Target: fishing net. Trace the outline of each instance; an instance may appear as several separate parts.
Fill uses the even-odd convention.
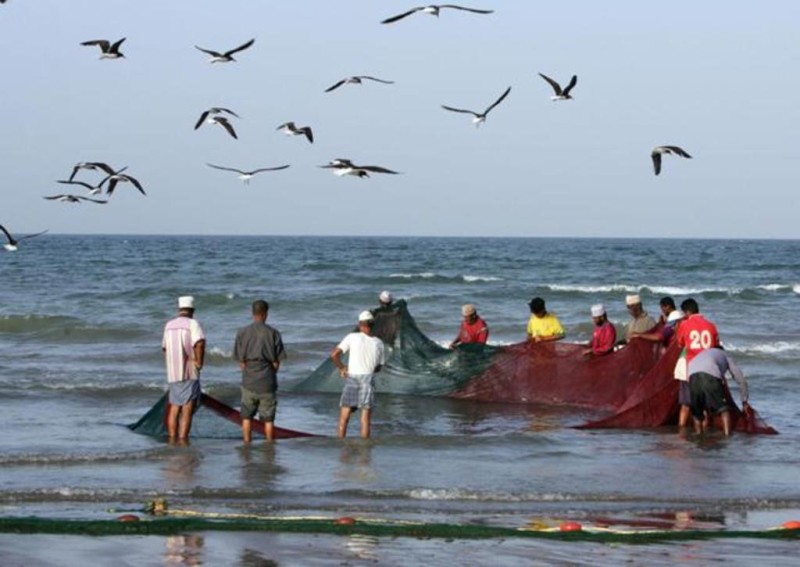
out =
[[[388,350],[386,368],[376,375],[377,392],[447,397],[484,402],[530,403],[577,407],[610,413],[606,418],[583,425],[588,428],[639,428],[678,424],[678,383],[672,375],[680,351],[674,344],[665,350],[660,344],[638,339],[607,355],[598,357],[584,355],[587,346],[560,342],[534,343],[528,342],[505,346],[463,345],[456,350],[444,349],[420,331],[403,300],[391,307],[374,310],[376,319],[374,334],[383,340]],[[328,358],[309,376],[292,388],[297,391],[341,392],[342,381],[333,363]],[[753,410],[745,414],[735,407],[731,412],[733,428],[752,433],[776,433]]]
[[[201,438],[236,438],[241,437],[241,417],[239,411],[208,395],[204,392],[193,416],[191,436]],[[164,394],[137,422],[127,426],[134,432],[155,437],[167,437],[166,417],[169,405],[168,394]],[[281,428],[275,425],[274,430],[276,439],[304,437],[315,436],[308,433]],[[264,436],[264,424],[261,420],[253,419],[251,427],[254,432]]]

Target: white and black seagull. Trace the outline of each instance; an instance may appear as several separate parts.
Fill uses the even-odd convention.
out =
[[[314,142],[312,129],[309,126],[297,127],[294,122],[287,122],[277,127],[276,130],[279,130],[290,136],[303,135],[307,138],[310,143]]]
[[[101,51],[100,59],[112,59],[125,58],[124,54],[119,51],[120,45],[127,39],[124,37],[113,44],[106,40],[91,40],[80,43],[83,46],[99,46]]]
[[[261,172],[282,170],[291,166],[285,165],[274,167],[261,168],[248,171],[244,171],[239,169],[220,166],[209,163],[205,165],[215,169],[234,172],[239,174],[238,177],[243,183],[248,184],[253,176]]]
[[[442,108],[454,112],[472,114],[473,116],[472,122],[478,127],[485,121],[489,112],[503,101],[511,91],[510,85],[503,94],[482,113],[478,113],[474,111],[463,109],[454,108],[446,105],[442,105]]]
[[[42,198],[49,200],[57,200],[63,202],[79,204],[82,201],[87,201],[99,204],[106,204],[109,202],[106,200],[94,199],[89,197],[85,197],[71,194],[58,194],[60,195],[46,196]]]
[[[6,251],[13,252],[18,250],[18,243],[22,240],[39,236],[49,231],[46,230],[38,233],[21,236],[15,239],[8,231],[4,226],[0,225],[0,229],[5,235],[8,241],[4,246]]]
[[[116,172],[107,164],[102,162],[79,162],[74,166],[71,174],[69,178],[70,183],[74,178],[79,170],[83,169],[95,171],[102,171],[106,173],[106,175],[111,175]]]
[[[204,122],[211,123],[216,123],[213,116],[209,118],[210,115],[225,114],[238,118],[240,118],[238,114],[231,110],[226,108],[220,107],[211,107],[203,112],[200,116],[195,125],[194,128],[196,130],[202,126]]]
[[[345,84],[361,84],[365,80],[369,80],[386,84],[392,84],[395,82],[391,81],[385,80],[370,76],[365,76],[353,76],[347,77],[339,81],[333,85],[327,88],[324,92],[330,92],[336,89]]]
[[[554,101],[573,99],[569,92],[574,88],[577,83],[577,75],[573,75],[570,81],[566,87],[562,89],[558,82],[547,76],[539,72],[539,75],[550,84],[556,94],[550,98]]]
[[[659,175],[661,170],[662,154],[671,154],[690,159],[693,157],[684,150],[677,146],[658,146],[653,149],[651,153],[652,162],[654,167],[655,175]]]
[[[399,174],[398,172],[379,166],[372,165],[360,166],[353,164],[351,160],[343,158],[332,159],[328,164],[317,167],[333,170],[333,174],[340,177],[348,175],[362,178],[369,177],[369,173]]]
[[[125,183],[130,183],[144,195],[146,195],[146,193],[139,181],[133,177],[123,173],[121,173],[127,169],[127,166],[109,175],[101,181],[100,186],[108,182],[109,184],[106,190],[106,194],[110,196],[114,191],[118,183],[122,182]]]
[[[381,24],[388,24],[393,23],[413,14],[419,12],[426,13],[434,16],[439,17],[441,9],[454,9],[479,14],[489,14],[493,13],[493,10],[488,10],[476,9],[450,4],[445,4],[443,5],[432,5],[416,7],[406,12],[393,16],[382,21]]]
[[[215,109],[210,109],[210,110],[203,112],[195,126],[195,130],[196,130],[205,123],[218,125],[225,129],[232,138],[239,139],[233,127],[226,117],[217,115],[210,116]],[[219,112],[229,112],[232,116],[236,115],[224,109],[218,109]]]
[[[79,185],[86,188],[88,192],[88,194],[93,196],[95,195],[102,194],[103,188],[103,184],[106,182],[107,178],[104,178],[101,182],[96,185],[92,185],[86,182],[78,180],[57,180],[57,183],[63,184],[74,185]],[[109,175],[113,175],[115,173],[121,173],[127,168],[124,168],[118,172],[111,171]]]
[[[219,52],[199,47],[195,44],[195,48],[211,56],[208,63],[220,63],[235,62],[233,55],[250,47],[255,43],[255,37],[240,46],[225,52]]]

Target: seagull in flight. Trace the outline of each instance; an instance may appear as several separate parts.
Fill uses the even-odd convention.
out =
[[[482,113],[478,113],[474,111],[463,109],[459,109],[444,105],[442,105],[442,108],[454,112],[472,114],[473,116],[472,122],[477,127],[484,123],[489,112],[504,100],[511,91],[510,85],[499,98],[493,103]]]
[[[105,193],[110,196],[115,189],[118,183],[122,182],[126,182],[130,183],[144,195],[146,195],[146,193],[138,180],[133,177],[123,173],[121,173],[127,169],[127,166],[109,175],[101,181],[100,186],[108,182],[109,184]]]
[[[573,89],[577,83],[577,75],[573,75],[567,86],[562,90],[561,86],[553,79],[541,73],[538,74],[550,84],[556,94],[550,98],[554,101],[573,99],[569,92]]]
[[[353,76],[347,77],[339,81],[333,85],[327,88],[324,92],[330,92],[336,89],[345,84],[362,84],[363,80],[369,80],[386,84],[393,84],[395,81],[389,81],[370,76],[365,76]]]
[[[213,116],[209,119],[209,115],[226,114],[238,118],[240,118],[238,114],[231,110],[226,108],[220,107],[211,107],[202,113],[196,123],[194,129],[196,130],[202,126],[204,122],[212,124],[219,124],[214,120],[215,116]]]
[[[86,41],[81,43],[82,46],[99,46],[101,51],[100,59],[112,59],[125,58],[124,54],[119,51],[120,46],[126,39],[124,36],[123,38],[112,44],[107,40],[94,40]]]
[[[45,195],[44,199],[51,200],[58,200],[62,202],[73,203],[78,204],[82,201],[86,201],[93,202],[99,204],[106,204],[109,202],[106,200],[94,199],[89,197],[85,197],[71,194],[58,194],[60,195],[46,196]]]
[[[208,63],[220,63],[235,62],[233,55],[250,47],[255,43],[255,37],[240,46],[225,52],[219,52],[199,47],[195,44],[195,48],[211,56]]]
[[[288,122],[278,126],[276,130],[279,130],[290,136],[297,135],[305,135],[309,142],[313,144],[313,133],[311,127],[307,126],[301,127],[297,127],[294,122]]]
[[[693,157],[684,150],[677,146],[658,146],[652,150],[651,155],[655,173],[655,175],[659,175],[661,170],[662,154],[671,154],[690,159]]]
[[[97,171],[102,170],[108,175],[114,174],[115,172],[108,164],[101,162],[78,162],[73,168],[73,170],[69,178],[70,183],[74,178],[80,169],[84,169],[88,170]]]
[[[349,175],[361,178],[370,177],[368,173],[398,174],[398,172],[379,166],[372,165],[360,166],[353,164],[351,160],[343,158],[337,158],[324,165],[317,167],[333,170],[334,175],[339,176],[344,176]]]
[[[426,13],[434,16],[439,17],[441,8],[455,9],[480,14],[489,14],[493,13],[493,10],[485,10],[469,8],[451,4],[446,4],[442,5],[432,5],[416,7],[406,12],[393,16],[382,21],[381,24],[389,24],[398,21],[418,12]]]
[[[9,243],[3,245],[6,251],[13,252],[18,250],[18,243],[22,240],[39,236],[49,231],[46,230],[38,233],[21,236],[16,239],[12,236],[4,226],[0,225],[0,229],[5,235]]]
[[[77,180],[57,180],[57,183],[64,184],[75,185],[79,185],[84,187],[88,190],[88,194],[93,196],[95,195],[102,194],[103,189],[101,188],[106,181],[105,177],[100,183],[94,186],[90,184],[83,181]],[[114,172],[113,169],[109,175],[112,175],[116,173],[121,173],[128,168],[123,168],[118,172]]]
[[[195,126],[195,130],[199,128],[204,123],[215,124],[224,128],[233,139],[239,139],[233,127],[225,116],[212,116],[206,120],[209,115],[210,111],[206,111],[201,115],[200,119]]]
[[[261,172],[282,170],[291,166],[285,165],[274,167],[261,168],[248,171],[244,171],[239,169],[220,166],[209,163],[205,165],[215,169],[234,172],[239,174],[238,178],[245,184],[249,184],[251,178],[255,175]]]

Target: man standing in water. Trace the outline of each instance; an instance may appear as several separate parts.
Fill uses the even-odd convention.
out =
[[[358,319],[358,331],[348,334],[332,352],[331,357],[345,383],[340,401],[340,413],[338,425],[338,437],[342,438],[346,437],[348,423],[352,412],[357,408],[361,410],[360,421],[362,438],[370,438],[371,411],[374,406],[374,374],[380,371],[385,362],[385,348],[383,342],[378,338],[371,335],[375,317],[368,311],[362,311]],[[341,355],[349,352],[348,364],[346,366],[341,360]]]
[[[627,341],[637,334],[647,333],[653,329],[656,325],[656,321],[643,309],[641,298],[638,294],[626,295],[626,306],[632,319],[628,323],[625,328],[625,340]]]
[[[274,441],[274,421],[276,410],[277,372],[286,355],[280,332],[266,324],[270,305],[265,300],[255,300],[252,305],[252,323],[237,332],[232,356],[238,361],[242,373],[241,402],[242,433],[244,443],[251,443],[252,419],[257,412],[264,422],[266,440]]]
[[[726,395],[725,386],[725,373],[730,373],[736,381],[738,385],[743,408],[746,412],[749,406],[748,399],[748,388],[746,380],[742,372],[721,347],[717,347],[703,350],[693,358],[688,367],[691,410],[696,434],[705,433],[706,429],[707,418],[713,415],[720,415],[725,436],[729,436],[731,432],[730,401]]]
[[[462,344],[486,344],[489,334],[489,330],[488,326],[485,322],[478,314],[475,308],[472,304],[466,304],[462,306],[462,313],[463,319],[457,336],[448,348],[453,349]]]
[[[194,298],[190,296],[183,296],[178,299],[178,316],[166,323],[162,340],[162,350],[165,354],[166,367],[169,390],[169,406],[167,420],[168,436],[170,441],[178,440],[184,442],[188,439],[192,422],[192,415],[201,393],[199,374],[204,362],[205,338],[203,330],[198,322],[193,319],[194,309]]]

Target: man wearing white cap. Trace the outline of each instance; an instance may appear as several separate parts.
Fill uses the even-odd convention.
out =
[[[203,330],[198,322],[193,318],[194,310],[194,296],[181,296],[178,301],[178,316],[166,323],[162,340],[162,347],[165,357],[169,394],[169,406],[167,420],[168,435],[170,440],[187,441],[190,432],[193,412],[201,394],[199,375],[204,363],[205,339]]]
[[[332,351],[331,358],[345,382],[340,402],[340,412],[338,426],[338,437],[345,438],[349,419],[354,409],[360,409],[360,433],[362,438],[370,438],[371,413],[374,403],[374,375],[386,364],[384,343],[379,338],[372,336],[372,328],[374,324],[374,316],[368,311],[361,311],[358,320],[358,331],[348,334]],[[341,356],[349,352],[347,366],[342,362]]]
[[[640,296],[637,294],[626,295],[626,306],[632,319],[625,327],[625,340],[628,341],[636,334],[646,333],[653,329],[656,325],[656,321],[651,317],[647,313],[643,308]]]
[[[484,344],[488,341],[489,329],[485,322],[477,313],[476,308],[471,304],[466,304],[462,306],[462,314],[463,318],[458,335],[450,345],[451,350],[452,349],[462,344]]]
[[[380,308],[390,308],[394,300],[393,295],[389,291],[385,290],[380,293],[379,298]]]
[[[608,321],[606,310],[602,304],[596,304],[591,307],[591,315],[595,326],[590,344],[590,348],[584,351],[584,355],[602,356],[612,352],[616,343],[616,330],[613,324]]]

